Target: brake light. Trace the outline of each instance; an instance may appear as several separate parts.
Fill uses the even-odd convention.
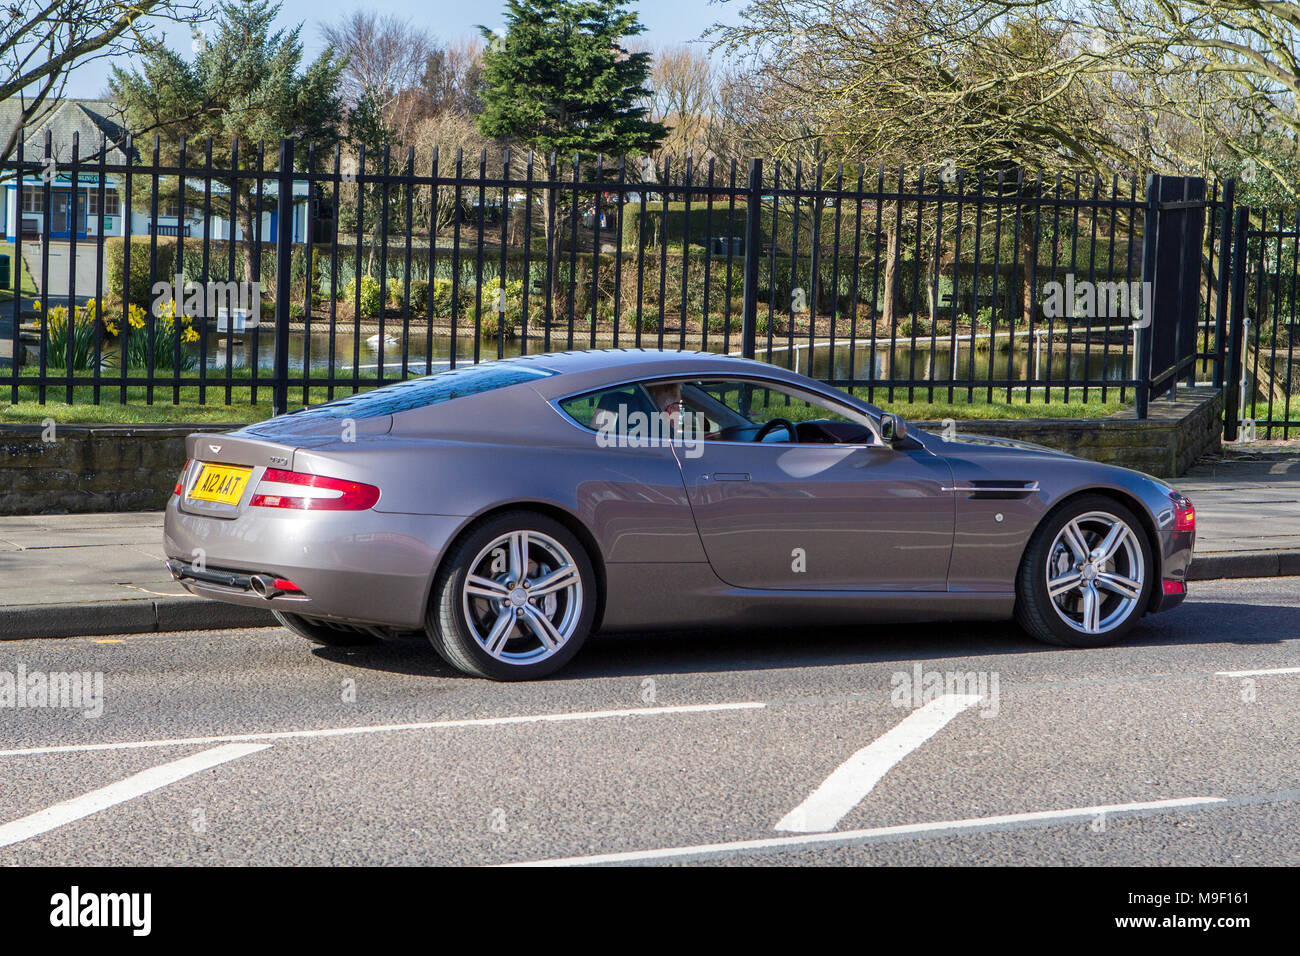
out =
[[[374,506],[381,495],[377,487],[359,482],[276,469],[266,469],[255,491],[249,506],[326,511],[366,510]]]
[[[1182,532],[1194,532],[1196,527],[1195,510],[1190,500],[1180,494],[1170,495],[1174,505],[1174,530]]]
[[[187,459],[182,469],[179,477],[174,489],[173,494],[180,497],[183,493],[183,487],[191,462]]]

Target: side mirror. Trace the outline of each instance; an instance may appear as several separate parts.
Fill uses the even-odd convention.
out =
[[[905,440],[908,435],[907,425],[902,417],[893,413],[887,413],[882,416],[880,423],[881,436],[884,442],[891,445],[897,444]]]

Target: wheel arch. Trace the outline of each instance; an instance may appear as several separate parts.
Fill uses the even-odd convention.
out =
[[[501,514],[514,511],[525,511],[540,514],[558,522],[575,535],[586,551],[596,579],[596,596],[597,600],[592,628],[595,633],[602,621],[606,603],[606,574],[603,555],[593,534],[579,518],[571,512],[551,503],[535,500],[518,500],[495,505],[469,518],[447,542],[430,576],[426,594],[426,607],[433,598],[433,586],[443,568],[449,554],[457,544],[483,523]]]
[[[1057,513],[1072,502],[1084,496],[1097,496],[1106,497],[1128,508],[1138,517],[1151,552],[1153,564],[1152,571],[1158,583],[1161,579],[1163,568],[1163,552],[1154,517],[1140,497],[1124,489],[1106,485],[1091,485],[1077,488],[1060,497],[1041,517],[1026,540],[1026,545],[1017,568],[1017,579],[1022,571],[1029,549],[1029,543],[1044,525]],[[1163,595],[1157,587],[1153,587],[1145,612],[1155,611]]]

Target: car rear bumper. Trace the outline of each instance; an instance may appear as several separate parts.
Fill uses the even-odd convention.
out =
[[[260,509],[227,519],[182,512],[174,495],[165,512],[164,543],[170,572],[190,593],[209,599],[326,619],[409,628],[422,627],[433,574],[447,545],[467,519],[455,516],[388,514],[373,512],[312,512]],[[268,598],[253,591],[250,579],[255,573],[290,580],[301,590]]]
[[[1149,608],[1150,612],[1157,613],[1170,610],[1181,604],[1186,599],[1187,575],[1194,553],[1195,532],[1166,530],[1160,534],[1162,553],[1160,562],[1161,574]],[[1171,593],[1170,585],[1177,586],[1177,590]]]

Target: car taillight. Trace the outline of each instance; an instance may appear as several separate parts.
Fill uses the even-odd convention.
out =
[[[1180,580],[1167,579],[1163,581],[1163,591],[1165,595],[1175,595],[1185,593],[1185,583]]]
[[[358,482],[276,469],[266,469],[255,491],[249,506],[325,511],[367,510],[376,504],[380,496],[380,490],[374,486]]]
[[[187,473],[191,463],[188,459],[184,465],[174,489],[173,494],[180,497],[183,493],[183,488]]]
[[[1174,530],[1182,532],[1194,532],[1196,527],[1195,516],[1195,510],[1191,502],[1183,495],[1176,493],[1170,496],[1174,506]]]

